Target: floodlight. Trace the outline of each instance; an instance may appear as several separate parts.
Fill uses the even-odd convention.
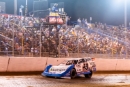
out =
[[[23,9],[25,7],[22,5],[19,7]]]

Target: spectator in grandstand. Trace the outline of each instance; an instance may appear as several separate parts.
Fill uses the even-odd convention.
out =
[[[88,23],[86,18],[85,21],[85,27],[88,27]]]
[[[67,25],[69,25],[70,27],[71,23],[70,24],[71,17],[68,16]]]
[[[52,8],[52,12],[58,12],[58,5],[59,4],[55,3]]]
[[[104,53],[119,54],[124,54],[124,49],[125,44],[122,44],[125,39],[126,32],[124,32],[124,30],[122,26],[112,26],[100,23],[95,23],[95,28],[89,29],[90,28],[85,29],[85,27],[81,28],[72,28],[68,26],[69,27],[61,27],[58,34],[60,35],[61,39],[61,44],[63,44],[63,47],[62,45],[61,49],[66,56],[69,56],[69,52],[72,52],[77,53],[78,51],[78,43],[79,45],[79,50],[80,52],[91,53],[106,54]],[[9,40],[7,40],[7,36],[10,41],[13,37],[13,33],[14,35],[15,51],[17,51],[20,55],[22,50],[27,54],[31,52],[32,54],[39,55],[40,45],[39,46],[40,34],[40,30],[37,28],[30,28],[28,29],[19,27],[17,22],[22,19],[18,18],[20,17],[12,16],[8,17],[4,17],[4,19],[1,15],[0,19],[1,18],[0,24],[5,26],[2,26],[3,28],[0,33],[2,34],[1,37],[6,37],[3,39],[4,38],[0,39],[4,43],[6,43],[7,42],[10,46],[11,44]],[[57,52],[57,42],[56,35],[57,31],[55,27],[53,27],[52,30],[48,28],[43,28],[41,31],[42,35],[41,40],[42,38],[42,52],[49,52],[49,50],[51,51]],[[34,23],[36,23],[32,18],[26,18],[27,25],[33,27]],[[127,39],[128,44],[130,42],[129,33],[127,33],[128,37]],[[5,51],[5,47],[1,45],[1,50]],[[78,22],[78,24],[81,25],[81,21],[79,17]],[[15,25],[15,28],[13,28],[12,23],[16,24]],[[35,18],[35,20],[36,22],[36,19],[39,24],[39,19]],[[22,39],[24,41],[23,48],[22,45]],[[86,27],[87,21],[87,19],[86,18],[86,23],[84,24]],[[19,35],[23,34],[23,37]],[[4,20],[4,24],[3,22],[2,20]],[[23,20],[20,22],[24,22]],[[8,29],[8,25],[9,23],[9,27]],[[78,32],[80,29],[80,33]],[[7,21],[10,20],[10,22]],[[98,27],[98,31],[97,29]]]
[[[61,52],[66,54],[65,55],[65,56],[69,57],[68,46],[66,44],[62,44],[61,48]]]
[[[77,21],[78,25],[81,26],[81,20],[80,17]]]
[[[84,28],[85,26],[85,19],[83,18],[81,22],[82,27]]]

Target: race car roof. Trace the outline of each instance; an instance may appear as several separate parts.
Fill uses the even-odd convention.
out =
[[[70,58],[65,60],[77,60],[90,58],[92,57],[86,57],[84,58]]]
[[[65,59],[68,60],[78,60],[83,58],[68,58],[70,59]]]

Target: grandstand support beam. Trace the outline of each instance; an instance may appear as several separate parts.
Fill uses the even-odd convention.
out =
[[[125,0],[124,5],[124,16],[125,14],[124,18],[125,30],[125,44],[127,41],[127,0]],[[125,46],[126,55],[126,59],[127,57],[127,53],[128,55],[127,50],[127,45],[125,45],[126,47]]]
[[[59,41],[58,50],[59,58],[61,53],[61,51],[60,53],[61,43],[61,39],[59,35],[58,34]]]
[[[14,23],[13,26],[13,33],[12,31],[13,35],[13,39],[12,48],[12,56],[14,56]]]
[[[79,35],[80,31],[79,30],[77,35],[78,47],[78,59],[79,57],[79,52],[80,54],[79,45]]]
[[[17,15],[17,0],[14,0],[14,15]]]
[[[40,30],[40,44],[39,42],[40,46],[40,58],[42,55],[42,49],[41,51],[42,45],[42,37],[41,39],[42,35],[42,33],[41,35],[42,31],[43,23],[41,23]]]

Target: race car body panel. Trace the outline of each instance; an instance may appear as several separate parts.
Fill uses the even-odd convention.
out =
[[[68,77],[74,78],[76,76],[85,75],[85,77],[90,77],[92,76],[92,73],[96,71],[96,66],[95,62],[91,59],[93,58],[72,58],[73,59],[68,59],[64,61],[58,65],[56,66],[48,65],[42,74],[43,76],[58,77],[66,77],[70,76]],[[88,73],[88,76],[87,75]]]
[[[75,65],[65,66],[54,66],[51,65],[47,66],[45,70],[42,74],[44,76],[58,77],[63,77],[67,75],[67,73],[69,73],[72,68],[73,70],[74,66]]]

